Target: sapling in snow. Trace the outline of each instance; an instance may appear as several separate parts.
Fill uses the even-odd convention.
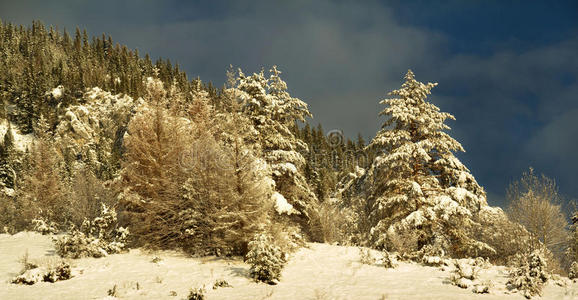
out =
[[[522,261],[521,265],[510,273],[510,278],[507,284],[521,292],[527,298],[538,295],[542,296],[542,287],[549,277],[546,268],[547,268],[546,261],[541,250],[536,250],[529,255]]]
[[[270,236],[263,234],[257,234],[249,244],[249,251],[246,256],[246,262],[251,265],[250,274],[255,280],[265,282],[273,285],[275,280],[280,280],[282,270],[286,263],[285,255],[279,247],[275,245]]]
[[[72,227],[68,233],[54,239],[56,251],[60,256],[73,258],[88,257],[100,257],[122,252],[126,246],[129,234],[128,229],[121,227],[117,227],[117,220],[115,211],[102,204],[100,216],[91,221],[85,220],[81,226],[80,230]]]

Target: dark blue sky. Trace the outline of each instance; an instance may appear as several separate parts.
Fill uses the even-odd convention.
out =
[[[462,143],[467,152],[458,155],[488,192],[488,201],[494,205],[502,205],[506,186],[530,166],[558,181],[561,190],[569,199],[578,197],[578,1],[300,1],[109,1],[6,1],[0,0],[0,16],[3,20],[28,25],[35,19],[71,30],[78,26],[95,35],[105,32],[122,44],[178,63],[190,75],[220,85],[225,81],[225,69],[231,64],[251,72],[277,64],[292,93],[309,103],[315,123],[321,122],[326,130],[340,129],[353,138],[359,131],[368,139],[372,138],[383,120],[378,118],[379,102],[391,90],[399,87],[408,68],[413,69],[418,80],[439,82],[430,99],[444,111],[454,114],[458,120],[450,123],[452,135]]]

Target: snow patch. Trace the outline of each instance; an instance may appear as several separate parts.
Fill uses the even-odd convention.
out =
[[[53,97],[55,99],[59,99],[61,98],[63,94],[64,88],[61,84],[53,89],[45,93],[45,95],[49,95]]]
[[[291,204],[287,202],[286,198],[281,194],[277,192],[274,192],[272,196],[272,200],[274,201],[276,210],[279,214],[283,214],[285,213],[288,215],[294,214],[298,214],[300,212],[297,212]]]

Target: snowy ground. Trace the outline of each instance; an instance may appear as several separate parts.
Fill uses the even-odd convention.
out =
[[[0,299],[116,299],[107,295],[107,291],[116,285],[117,297],[123,299],[184,299],[190,288],[206,286],[206,299],[426,299],[524,299],[520,294],[507,294],[504,284],[506,280],[505,268],[492,267],[481,272],[482,280],[492,279],[494,285],[489,294],[482,295],[474,294],[471,290],[461,289],[448,283],[449,269],[427,267],[412,263],[400,263],[396,269],[388,269],[359,263],[359,250],[354,247],[333,246],[324,244],[311,244],[293,255],[283,273],[281,282],[275,286],[255,283],[247,277],[249,267],[241,261],[213,258],[189,258],[175,252],[148,253],[140,250],[99,259],[86,258],[72,261],[74,279],[52,283],[40,283],[30,286],[15,285],[7,282],[21,270],[20,259],[27,250],[31,259],[50,259],[54,254],[50,238],[34,233],[21,233],[14,235],[0,235]],[[565,288],[551,283],[545,288],[543,299],[578,299],[578,283],[571,283]],[[232,287],[212,290],[213,283],[220,279],[227,280]],[[153,262],[154,257],[160,257],[160,262]]]

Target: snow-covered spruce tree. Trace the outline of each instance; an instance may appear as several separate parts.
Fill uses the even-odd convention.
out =
[[[293,214],[292,218],[299,223],[301,228],[312,240],[321,240],[321,234],[315,230],[313,223],[317,221],[312,216],[315,212],[318,200],[308,184],[302,172],[306,161],[299,151],[306,151],[306,144],[294,135],[290,129],[298,121],[304,121],[306,116],[311,116],[307,108],[307,104],[300,100],[291,96],[287,91],[287,85],[280,77],[280,72],[273,66],[270,77],[266,78],[263,71],[247,76],[239,69],[236,88],[240,91],[242,100],[241,111],[248,116],[255,130],[255,134],[249,138],[249,142],[255,142],[260,145],[265,159],[271,168],[277,194],[277,200],[281,199],[294,207],[298,214]]]
[[[542,294],[542,287],[549,277],[547,271],[547,264],[544,255],[540,249],[538,249],[529,254],[519,267],[510,274],[510,278],[507,284],[519,290],[528,299],[533,296]]]
[[[2,141],[0,141],[0,192],[4,192],[6,188],[9,189],[14,189],[16,178],[16,172],[14,164],[14,161],[17,155],[16,154],[14,143],[14,137],[11,126],[9,121],[6,121],[7,125],[8,125]],[[0,125],[3,121],[0,118]]]
[[[427,254],[459,256],[488,254],[494,251],[488,245],[473,239],[469,233],[469,228],[473,225],[472,215],[477,213],[481,207],[486,205],[485,193],[468,170],[454,155],[453,151],[464,151],[463,146],[445,132],[450,127],[443,122],[448,119],[455,119],[451,114],[442,112],[433,104],[425,101],[436,83],[422,83],[415,80],[413,72],[409,70],[405,76],[405,82],[400,89],[392,91],[389,95],[397,96],[380,102],[388,106],[380,114],[387,118],[381,129],[369,144],[368,149],[379,152],[370,169],[372,181],[369,202],[371,210],[370,217],[374,225],[371,232],[373,246],[380,248],[391,248],[388,236],[401,236],[418,233],[417,249]]]
[[[255,280],[271,284],[275,284],[275,281],[280,280],[282,270],[286,263],[285,253],[282,252],[280,248],[276,246],[270,236],[260,233],[262,234],[256,234],[253,240],[249,244],[249,251],[246,256],[246,262],[251,265],[250,274]]]

